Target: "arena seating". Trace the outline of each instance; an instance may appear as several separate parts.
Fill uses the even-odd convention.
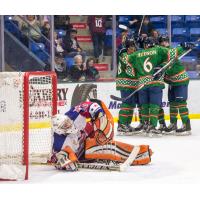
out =
[[[185,19],[184,15],[173,15],[171,16],[172,28],[179,28],[184,27],[185,23]]]
[[[11,33],[17,37],[19,40],[20,38],[20,36],[21,34],[19,30],[18,25],[19,25],[17,21],[13,20],[12,21],[12,17],[6,17],[4,21],[5,29],[6,29]]]
[[[45,51],[45,45],[42,43],[37,43],[33,41],[29,41],[29,47],[32,52],[40,59],[44,62],[47,63],[49,55],[48,57],[48,55]]]
[[[162,28],[166,28],[167,18],[166,16],[152,16],[154,17],[150,17],[150,21],[153,25],[155,29]]]
[[[187,27],[194,28],[196,28],[200,26],[200,16],[198,15],[187,15],[185,18],[185,22]]]

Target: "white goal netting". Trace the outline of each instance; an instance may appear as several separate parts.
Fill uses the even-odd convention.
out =
[[[29,163],[43,163],[47,161],[51,153],[52,138],[51,125],[51,117],[53,112],[56,113],[55,108],[56,104],[55,99],[55,92],[53,89],[55,84],[55,78],[52,77],[52,74],[38,73],[29,74],[27,81],[23,78],[28,74],[22,73],[12,73],[8,72],[6,73],[0,73],[0,165],[8,165],[12,166],[15,165],[20,166],[27,165],[26,154],[28,154]],[[25,127],[28,126],[28,134]],[[24,103],[27,99],[28,104]],[[28,86],[28,92],[25,91]]]

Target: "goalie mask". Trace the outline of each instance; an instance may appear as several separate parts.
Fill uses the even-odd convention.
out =
[[[59,114],[57,114],[52,117],[52,127],[54,132],[60,135],[62,134],[65,135],[72,134],[76,134],[78,131],[76,127],[75,127],[73,122],[68,116]]]
[[[95,103],[94,103],[90,105],[89,112],[91,116],[92,120],[96,120],[98,118],[102,117],[104,114],[103,110],[100,106],[99,104]]]

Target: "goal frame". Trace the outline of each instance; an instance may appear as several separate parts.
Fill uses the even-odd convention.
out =
[[[29,77],[32,76],[36,76],[47,75],[51,76],[52,80],[52,107],[53,105],[52,111],[52,115],[58,114],[57,113],[57,78],[56,73],[52,71],[53,72],[25,72],[24,77],[23,87],[24,89],[23,94],[24,92],[23,99],[23,105],[24,103],[23,112],[23,119],[24,123],[23,128],[23,165],[25,165],[25,180],[28,180],[29,174]]]

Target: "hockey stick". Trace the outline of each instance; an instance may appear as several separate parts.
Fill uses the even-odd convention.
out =
[[[90,169],[95,170],[110,171],[120,171],[120,166],[121,164],[112,165],[99,163],[92,162],[94,163],[88,162],[78,162],[77,165],[78,169]],[[54,166],[55,168],[56,164],[57,163],[50,162],[46,163],[32,163],[32,165],[41,165]],[[67,165],[68,164],[67,162],[65,163],[63,161],[63,166],[62,164],[63,168],[66,163]]]
[[[125,101],[131,97],[137,92],[143,88],[146,84],[142,84],[142,85],[132,92],[131,94],[124,98],[119,97],[112,95],[110,95],[110,98],[117,101]],[[166,69],[176,61],[176,58],[175,58],[171,60],[159,70],[154,74],[153,73],[153,77],[154,77],[158,74]],[[180,56],[178,57],[179,61],[181,59],[190,52],[193,50],[191,49],[188,50]],[[198,39],[197,42],[200,41],[200,39]]]
[[[120,171],[120,165],[110,165],[98,163],[76,163],[78,164],[78,168],[81,169],[86,169],[101,170],[116,171]]]
[[[121,172],[126,170],[132,163],[136,158],[140,150],[140,146],[134,146],[134,147],[128,158],[127,158],[125,162],[119,165],[120,169]]]
[[[154,78],[155,76],[169,67],[169,65],[173,64],[173,62],[177,59],[172,59],[172,60],[159,70],[154,74],[153,75]],[[182,59],[183,57],[192,51],[192,49],[190,49],[188,50],[180,56],[179,55],[178,60]]]
[[[145,16],[144,14],[143,17],[138,31],[138,36],[140,36],[140,34],[144,20]]]

